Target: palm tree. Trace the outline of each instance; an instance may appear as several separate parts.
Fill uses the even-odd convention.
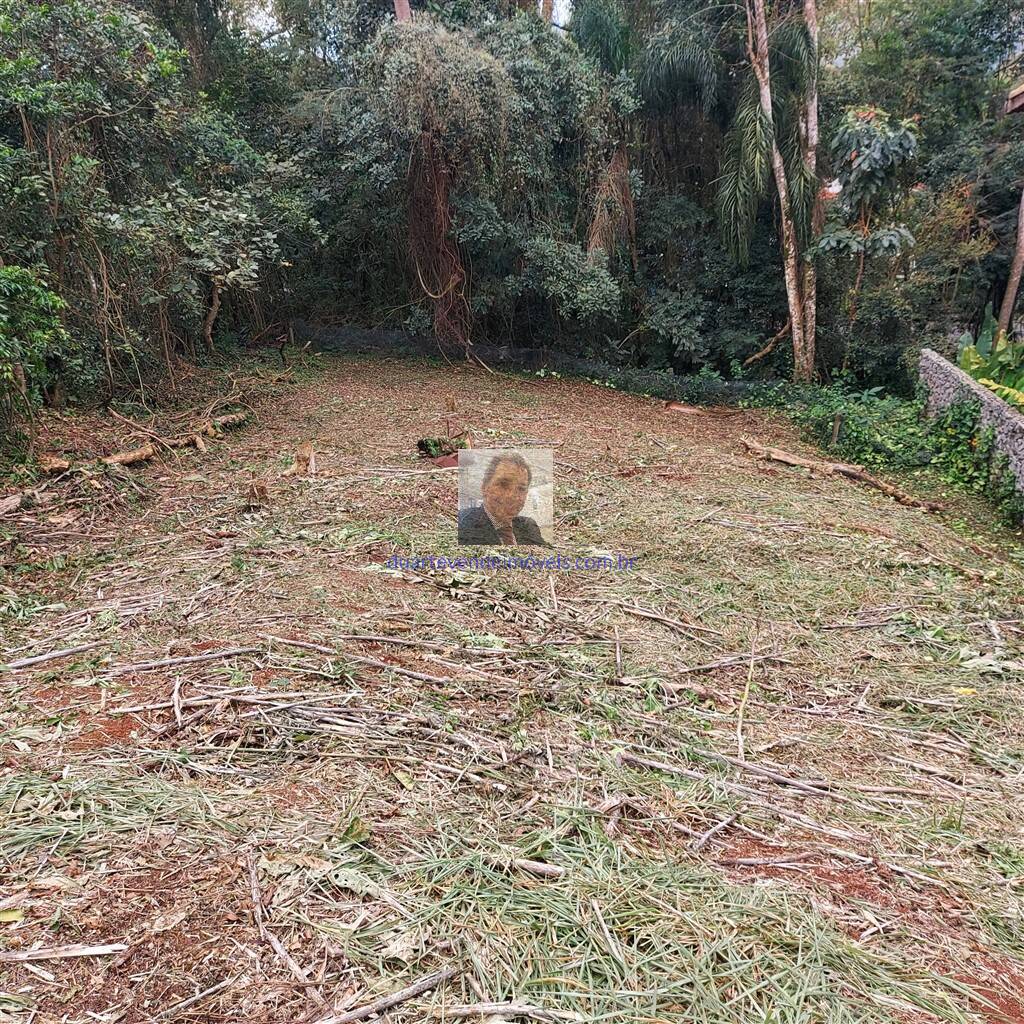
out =
[[[814,374],[817,282],[815,266],[802,256],[813,236],[820,232],[822,215],[817,182],[818,117],[818,28],[816,0],[803,0],[802,7],[770,24],[766,0],[744,0],[747,55],[752,75],[739,101],[728,136],[719,181],[719,215],[730,247],[741,262],[746,260],[759,205],[772,181],[778,198],[784,272],[796,380],[810,380]],[[574,7],[571,30],[581,48],[591,54],[611,77],[629,70],[639,86],[645,112],[652,124],[658,117],[679,118],[681,103],[700,104],[706,115],[714,105],[725,75],[708,9],[667,8],[653,0],[581,0]],[[632,198],[615,185],[627,181],[623,141],[598,186],[598,213],[590,233],[591,243],[604,247],[631,222]],[[617,219],[601,212],[614,197],[623,216]]]
[[[716,94],[721,71],[713,46],[701,36],[702,21],[664,16],[664,7],[646,0],[579,0],[573,6],[570,30],[581,49],[591,55],[611,80],[627,71],[636,80],[648,120],[676,113],[679,99],[696,100],[707,110]],[[635,142],[635,123],[618,125],[619,140],[597,184],[595,210],[588,237],[588,251],[602,249],[610,255],[616,243],[627,242],[634,249],[635,223],[634,204],[630,183],[629,145],[631,134]]]
[[[816,273],[813,263],[802,255],[812,235],[820,230],[821,215],[817,177],[818,119],[818,32],[816,0],[804,0],[801,18],[780,20],[769,33],[765,0],[745,0],[748,60],[754,77],[730,129],[719,189],[719,211],[729,245],[740,261],[746,260],[757,208],[771,178],[774,182],[779,208],[783,264],[794,357],[794,380],[810,381],[814,373],[816,322]],[[772,51],[786,58],[773,70]]]

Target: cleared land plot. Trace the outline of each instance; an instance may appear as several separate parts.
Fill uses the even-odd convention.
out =
[[[384,1012],[393,1024],[423,1020],[671,1022],[1022,1020],[1024,570],[1012,554],[965,542],[942,517],[903,507],[870,489],[750,459],[740,438],[805,452],[786,423],[759,413],[687,415],[581,382],[519,379],[417,362],[330,360],[316,379],[282,385],[239,432],[124,473],[117,486],[69,477],[51,504],[19,510],[4,523],[3,661],[72,652],[3,671],[0,795],[0,1009],[27,1021],[341,1021],[423,979],[428,988]],[[416,439],[445,433],[447,418],[485,444],[556,447],[558,551],[640,556],[633,572],[393,571],[383,564],[393,554],[455,554],[456,474],[414,460]],[[318,476],[282,476],[300,442],[315,439]],[[267,503],[252,510],[244,499],[252,479],[267,481]]]

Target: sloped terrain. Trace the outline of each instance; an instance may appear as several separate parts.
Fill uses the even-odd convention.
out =
[[[805,452],[786,422],[754,411],[690,415],[578,381],[513,378],[460,367],[374,358],[327,361],[317,378],[281,384],[238,432],[107,479],[75,476],[54,488],[58,500],[13,512],[4,523],[0,952],[1,1009],[18,1021],[343,1021],[370,1019],[374,1003],[393,1024],[422,1020],[672,1022],[1024,1020],[1021,915],[1024,571],[1011,549],[965,542],[949,523],[852,483],[751,460],[741,438]],[[390,555],[455,555],[456,475],[415,460],[415,441],[469,427],[477,445],[555,447],[558,552],[638,556],[634,570],[390,570]],[[317,476],[283,476],[299,444],[314,439]]]

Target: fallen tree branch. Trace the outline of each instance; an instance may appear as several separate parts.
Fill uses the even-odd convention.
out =
[[[343,1013],[318,1020],[314,1024],[349,1024],[383,1012],[434,989],[458,974],[460,969],[456,967],[449,967],[426,976],[415,983],[363,1006]]]
[[[234,982],[237,976],[230,976],[193,995],[170,1006],[155,1015],[154,1020],[162,1020],[176,1016],[182,1011],[209,997],[222,991]]]
[[[748,451],[756,457],[810,470],[826,476],[840,475],[865,484],[880,491],[905,506],[920,508],[933,512],[942,510],[945,506],[940,503],[916,498],[904,491],[872,475],[861,467],[850,464],[810,459],[788,453],[778,448],[763,446],[745,439],[740,439]]]
[[[160,451],[193,447],[205,452],[204,437],[215,437],[226,428],[237,426],[245,421],[248,414],[244,412],[236,412],[219,417],[207,419],[187,434],[178,437],[164,438],[157,438],[137,448],[116,452],[97,460],[98,464],[110,466],[119,465],[124,466],[153,459]],[[42,455],[39,460],[40,467],[44,472],[51,473],[68,471],[72,466],[71,461],[54,455]]]
[[[60,658],[88,651],[100,646],[101,641],[96,641],[25,658],[9,662],[1,667],[11,670],[23,668]]]
[[[0,515],[6,515],[18,510],[21,506],[34,492],[32,491],[19,492],[0,498]]]
[[[54,501],[54,495],[46,490],[51,481],[46,481],[39,486],[26,489],[0,498],[0,517],[16,512],[24,507],[31,507]]]
[[[195,655],[171,657],[115,667],[110,670],[110,675],[117,675],[129,672],[138,672],[184,664],[192,664],[252,654],[261,654],[265,653],[262,648],[248,647],[239,647]]]
[[[73,944],[62,946],[0,952],[0,962],[25,962],[82,957],[103,956],[125,951],[129,947],[121,942],[112,944],[96,945]]]

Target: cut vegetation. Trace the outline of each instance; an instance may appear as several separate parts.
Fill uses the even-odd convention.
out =
[[[0,1008],[18,1021],[388,1021],[827,1022],[1024,1021],[1021,683],[1024,679],[1024,569],[1008,534],[967,542],[952,528],[958,509],[931,515],[854,481],[755,459],[744,444],[815,459],[784,420],[762,412],[682,416],[659,403],[568,380],[534,380],[415,362],[331,360],[316,381],[276,382],[236,432],[132,466],[66,473],[3,520],[3,724],[0,787]],[[388,570],[390,555],[456,555],[456,473],[416,458],[416,439],[443,436],[453,412],[481,444],[555,448],[557,547],[562,553],[639,555],[633,571]],[[99,418],[86,442],[55,418],[40,424],[42,439],[77,465],[138,445],[129,425]],[[316,473],[282,473],[305,450],[316,455]]]

